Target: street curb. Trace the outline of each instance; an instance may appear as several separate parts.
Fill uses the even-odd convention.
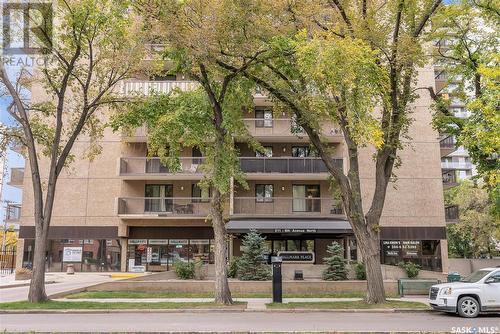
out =
[[[28,286],[30,285],[29,281],[28,283],[19,283],[15,284],[7,285],[0,286],[0,289],[12,288]],[[52,284],[56,283],[56,281],[48,281],[44,284]]]
[[[336,313],[431,313],[433,310],[421,309],[264,309],[248,309],[236,308],[220,309],[214,308],[212,309],[115,309],[87,310],[83,309],[63,310],[0,310],[0,314],[98,314],[121,313],[204,313],[241,313],[245,312],[276,313],[315,313],[319,312]]]

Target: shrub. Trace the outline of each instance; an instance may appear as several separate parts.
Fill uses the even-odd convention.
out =
[[[207,268],[203,261],[204,260],[199,259],[195,261],[194,260],[193,266],[194,264],[194,277],[198,280],[203,280],[206,278],[207,274]]]
[[[180,279],[193,279],[195,276],[195,265],[193,262],[189,262],[177,261],[174,265],[174,269],[177,275]]]
[[[357,263],[356,263],[354,267],[355,271],[355,275],[357,280],[366,280],[366,268],[364,264],[365,263],[359,262]]]
[[[244,281],[252,280],[261,281],[271,279],[271,271],[270,266],[263,262],[263,255],[265,251],[265,245],[264,243],[265,239],[257,232],[253,230],[246,234],[243,241],[243,253],[236,266],[237,277],[241,280],[246,280]]]
[[[403,269],[404,269],[409,279],[410,278],[414,278],[418,276],[420,270],[420,266],[414,263],[409,261],[407,262],[401,261],[403,262],[399,262],[398,266]]]
[[[238,257],[232,257],[229,264],[228,271],[228,277],[231,278],[236,278],[237,276],[238,267],[240,258]]]
[[[327,246],[327,253],[331,256],[324,258],[327,265],[327,267],[323,272],[323,280],[347,280],[346,260],[344,258],[344,249],[340,244],[336,242],[332,242],[332,244]]]

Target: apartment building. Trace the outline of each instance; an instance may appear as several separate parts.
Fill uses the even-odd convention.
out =
[[[58,184],[47,257],[47,271],[65,271],[69,263],[78,271],[170,271],[174,262],[201,260],[208,264],[213,263],[213,231],[208,219],[210,190],[198,187],[204,160],[196,146],[182,151],[180,172],[173,173],[156,158],[147,159],[147,128],[139,128],[133,133],[114,133],[108,128],[101,140],[102,152],[94,161],[78,159],[62,173]],[[252,152],[243,142],[235,142],[241,153],[240,163],[248,183],[248,189],[235,185],[226,207],[227,229],[230,235],[228,257],[240,256],[242,237],[252,228],[264,234],[269,253],[282,255],[286,263],[300,263],[305,267],[323,264],[327,245],[336,240],[344,246],[346,260],[359,260],[356,242],[339,200],[335,196],[324,165],[311,148],[307,137],[289,115],[274,111],[272,104],[264,95],[255,94],[255,108],[246,114],[244,121],[249,131],[266,148],[265,153]],[[396,171],[397,181],[389,186],[386,203],[381,222],[381,245],[382,263],[395,265],[402,260],[412,260],[428,270],[447,271],[447,246],[440,160],[439,136],[431,127],[430,98],[424,95],[414,103],[414,122],[410,131],[412,142],[401,152],[402,166]],[[20,235],[18,266],[31,266],[34,232],[32,191],[24,191]],[[137,92],[147,94],[153,90],[166,93],[175,87],[188,90],[197,84],[175,76],[152,81],[134,80],[123,83],[122,94]],[[346,171],[349,167],[342,134],[334,124],[324,123],[321,132],[333,149],[335,162]],[[374,187],[372,151],[366,147],[360,157],[361,173],[365,210],[369,206]],[[432,66],[419,71],[419,82],[424,86],[434,85],[434,72]],[[75,144],[74,153],[78,158],[89,143],[83,137]],[[24,184],[30,185],[30,173],[24,173]]]
[[[454,187],[462,180],[469,179],[477,174],[477,170],[471,160],[468,151],[463,147],[458,145],[455,137],[448,134],[444,133],[440,135],[441,163],[443,183],[444,190]],[[457,97],[456,91],[458,86],[456,82],[451,81],[446,69],[446,60],[438,55],[447,53],[449,49],[450,40],[443,39],[436,42],[435,47],[438,51],[437,59],[434,65],[436,94],[449,101],[448,109],[450,113],[459,118],[465,119],[471,116],[470,111],[467,110],[464,102],[461,98]],[[458,221],[458,213],[459,211],[457,206],[447,206],[445,209],[447,222],[454,223]]]

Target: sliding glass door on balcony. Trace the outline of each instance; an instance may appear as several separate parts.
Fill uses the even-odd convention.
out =
[[[266,109],[256,109],[255,112],[255,119],[256,117],[255,123],[255,127],[258,128],[269,128],[273,127],[273,115],[272,110]]]
[[[158,185],[152,184],[147,184],[145,190],[145,212],[173,212],[173,186],[170,184],[162,184]]]
[[[293,212],[321,212],[320,187],[319,185],[293,185]]]

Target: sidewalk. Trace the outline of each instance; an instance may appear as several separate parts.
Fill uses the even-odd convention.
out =
[[[61,273],[46,273],[46,291],[48,295],[80,289],[103,282],[118,280],[123,278],[110,278],[111,272],[87,273],[76,273],[73,275],[68,275],[65,273]],[[5,302],[25,300],[27,299],[29,287],[29,280],[25,281],[15,281],[13,275],[9,275],[1,278],[0,281],[0,302]],[[18,283],[24,284],[19,287]]]

